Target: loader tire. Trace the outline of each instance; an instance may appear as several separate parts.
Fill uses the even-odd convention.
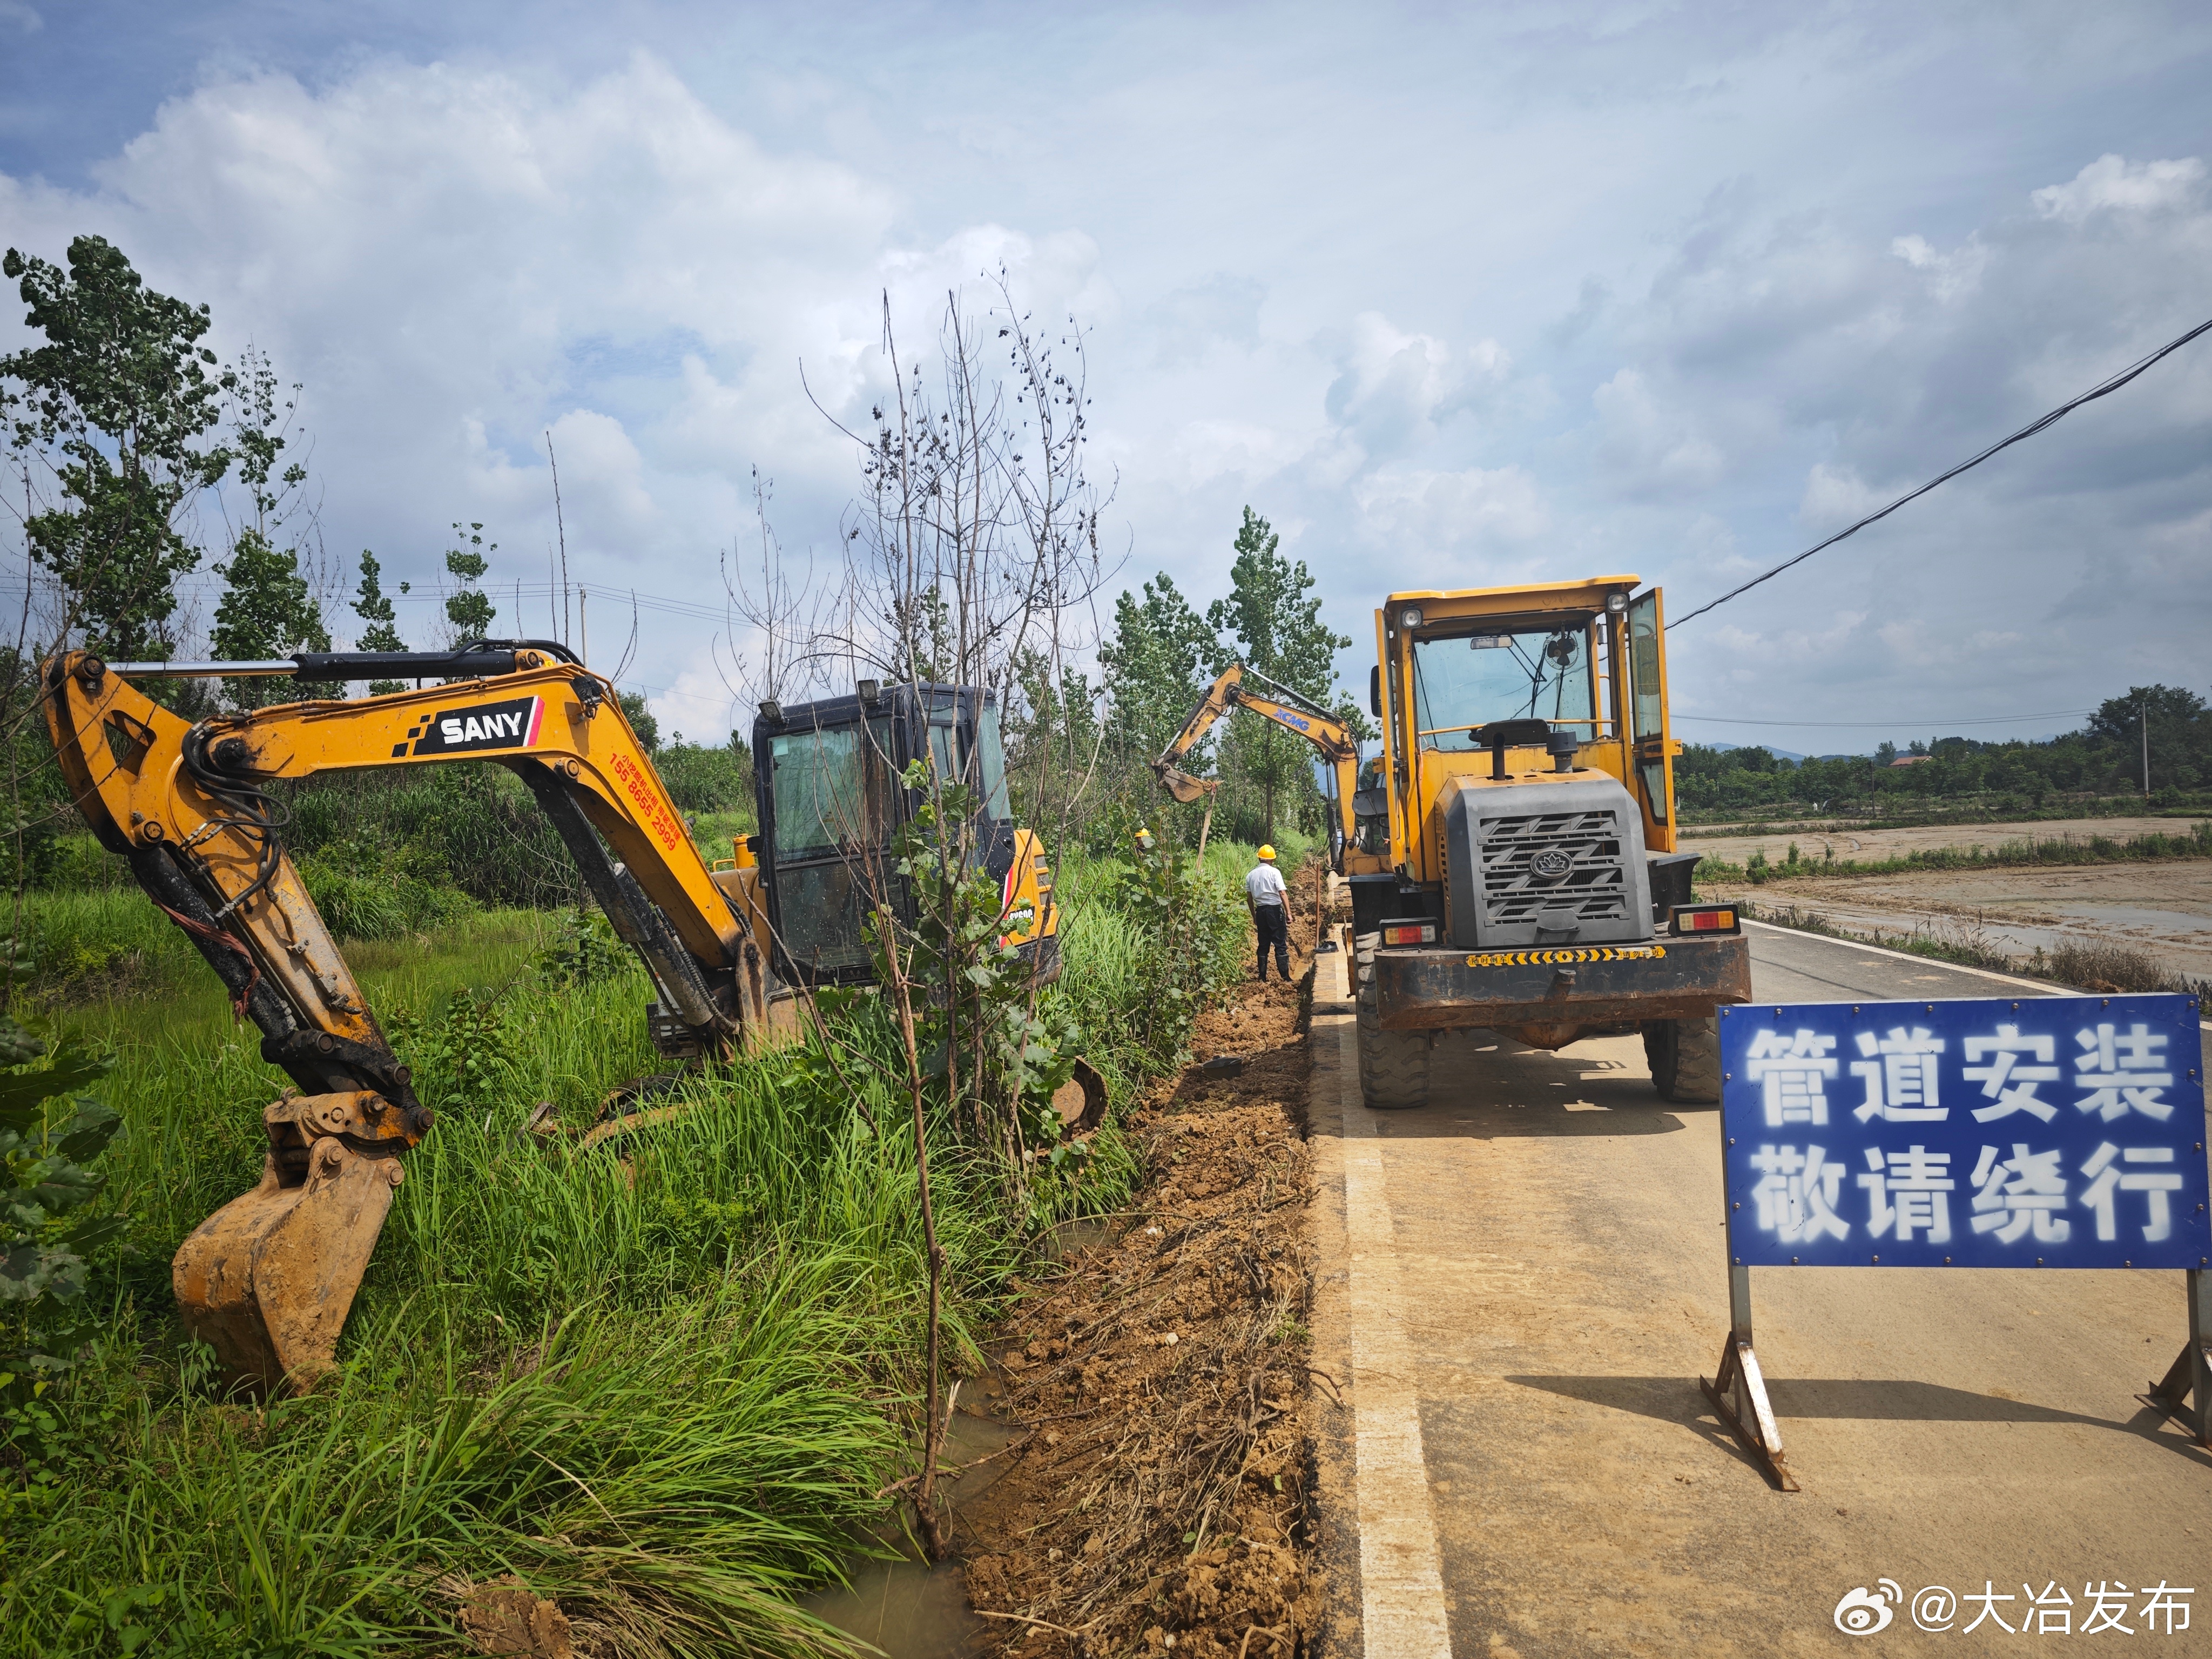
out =
[[[1656,1091],[1669,1103],[1708,1104],[1718,1103],[1722,1079],[1717,1017],[1700,1019],[1655,1021],[1643,1027],[1644,1045]]]
[[[1382,1029],[1370,1000],[1362,999],[1357,1017],[1357,1040],[1361,1090],[1364,1103],[1370,1109],[1401,1109],[1422,1107],[1427,1101],[1431,1047],[1427,1033],[1392,1031]]]

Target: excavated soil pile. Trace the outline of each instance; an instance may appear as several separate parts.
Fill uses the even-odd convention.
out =
[[[1142,1102],[1130,1119],[1150,1181],[1117,1237],[1070,1255],[1062,1276],[1040,1289],[1010,1324],[999,1367],[983,1385],[996,1413],[1030,1429],[1003,1476],[961,1511],[969,1599],[993,1627],[999,1653],[1026,1659],[1113,1659],[1169,1651],[1198,1659],[1292,1659],[1307,1643],[1322,1608],[1313,1553],[1307,1401],[1307,1299],[1304,992],[1310,985],[1315,872],[1295,884],[1293,983],[1253,984],[1200,1020],[1194,1048],[1199,1062]]]

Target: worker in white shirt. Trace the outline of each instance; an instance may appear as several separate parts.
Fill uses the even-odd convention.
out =
[[[1257,863],[1245,878],[1244,884],[1258,941],[1258,979],[1265,982],[1270,945],[1273,949],[1280,977],[1286,981],[1291,978],[1288,948],[1287,885],[1276,864],[1276,854],[1271,844],[1260,847]]]

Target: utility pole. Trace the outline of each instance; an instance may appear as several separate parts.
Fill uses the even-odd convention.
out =
[[[2142,792],[2147,801],[2151,793],[2148,764],[2148,701],[2146,697],[2139,701],[2139,719],[2142,738]]]

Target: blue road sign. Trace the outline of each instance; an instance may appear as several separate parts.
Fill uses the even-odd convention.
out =
[[[1729,1259],[1737,1265],[2195,1268],[2212,1266],[2202,1048],[2197,1000],[2179,994],[1726,1007],[1720,1015]]]

